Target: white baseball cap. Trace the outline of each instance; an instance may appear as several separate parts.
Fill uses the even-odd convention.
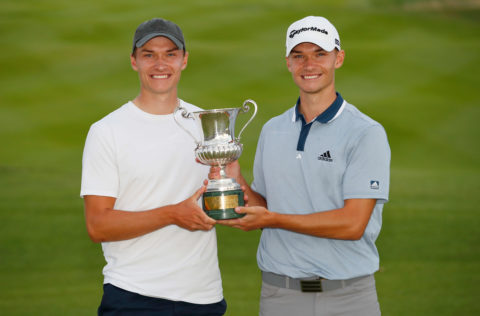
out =
[[[326,51],[330,52],[334,49],[341,50],[340,45],[340,37],[335,27],[324,17],[308,16],[291,24],[287,30],[286,39],[286,56],[288,57],[293,48],[300,43],[309,42],[317,45]]]

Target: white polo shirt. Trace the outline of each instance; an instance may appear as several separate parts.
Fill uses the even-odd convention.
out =
[[[388,200],[389,181],[390,150],[385,131],[381,125],[360,112],[357,108],[346,102],[337,92],[337,98],[333,104],[313,121],[306,125],[302,115],[297,110],[298,105],[267,122],[262,130],[255,156],[253,189],[265,197],[270,211],[287,214],[307,214],[342,208],[346,199],[359,198],[378,199],[362,239],[355,241],[350,241],[321,238],[279,229],[265,228],[262,233],[257,255],[258,264],[261,270],[289,276],[296,278],[318,276],[330,279],[346,279],[371,274],[378,270],[379,258],[375,243],[381,228],[383,204]]]

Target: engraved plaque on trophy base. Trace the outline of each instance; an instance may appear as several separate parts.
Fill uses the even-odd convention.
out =
[[[234,211],[236,206],[244,206],[244,192],[240,189],[235,190],[205,192],[203,195],[203,208],[207,215],[212,218],[217,220],[230,219],[241,218],[246,214],[239,214]]]
[[[218,220],[240,218],[246,214],[239,214],[234,211],[236,206],[245,206],[244,193],[241,189],[241,186],[233,178],[221,178],[219,179],[211,179],[208,184],[207,190],[203,195],[203,209],[209,217]]]

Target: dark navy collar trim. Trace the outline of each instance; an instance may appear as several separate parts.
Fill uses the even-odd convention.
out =
[[[344,101],[340,93],[336,92],[337,96],[335,100],[325,111],[315,118],[315,121],[317,121],[320,123],[327,123],[334,118],[341,107]],[[296,104],[295,109],[295,119],[297,122],[300,118],[305,125],[306,123],[303,114],[301,114],[299,110],[300,102],[300,97],[299,97]]]

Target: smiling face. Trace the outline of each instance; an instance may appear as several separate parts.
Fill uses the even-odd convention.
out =
[[[291,73],[295,83],[299,88],[301,93],[314,94],[326,92],[327,93],[335,93],[334,78],[335,80],[335,69],[342,66],[344,58],[344,50],[338,51],[335,49],[329,53],[313,43],[304,42],[294,47],[286,59],[288,69]]]
[[[178,49],[174,43],[166,37],[159,36],[150,40],[143,46],[137,49],[131,57],[131,64],[133,69],[138,72],[141,85],[141,94],[146,96],[163,94],[164,95],[174,93],[176,98],[177,86],[181,76],[181,72],[186,68],[188,59],[188,53]]]

